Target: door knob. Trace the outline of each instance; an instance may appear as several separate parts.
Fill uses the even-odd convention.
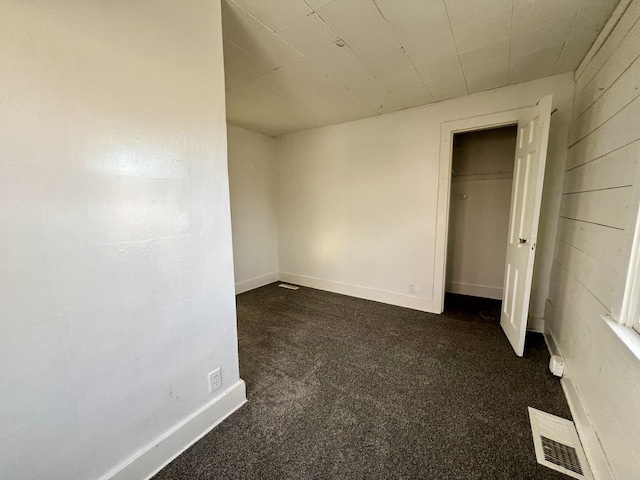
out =
[[[519,238],[519,244],[523,244],[527,243],[527,239]]]

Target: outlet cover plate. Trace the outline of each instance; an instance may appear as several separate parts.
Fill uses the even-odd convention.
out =
[[[221,387],[221,370],[219,366],[218,368],[214,370],[208,374],[209,388],[209,393],[213,392]]]

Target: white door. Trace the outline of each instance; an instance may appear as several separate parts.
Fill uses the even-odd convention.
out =
[[[538,102],[538,105],[527,110],[518,122],[517,145],[511,203],[509,233],[506,258],[504,291],[501,315],[501,325],[517,356],[523,356],[528,315],[542,193],[547,150],[552,103],[552,96],[548,95]]]

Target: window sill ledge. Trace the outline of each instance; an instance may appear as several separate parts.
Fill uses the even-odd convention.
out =
[[[619,324],[608,315],[603,315],[602,317],[614,333],[635,357],[640,362],[640,333],[636,332],[632,327],[629,327]]]

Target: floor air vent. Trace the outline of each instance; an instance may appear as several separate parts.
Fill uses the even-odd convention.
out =
[[[280,287],[292,290],[298,290],[299,288],[299,287],[294,285],[283,283],[282,283],[278,285]]]
[[[589,470],[585,455],[581,445],[573,422],[561,418],[529,407],[529,412],[537,460],[541,464],[577,479],[593,479]]]

